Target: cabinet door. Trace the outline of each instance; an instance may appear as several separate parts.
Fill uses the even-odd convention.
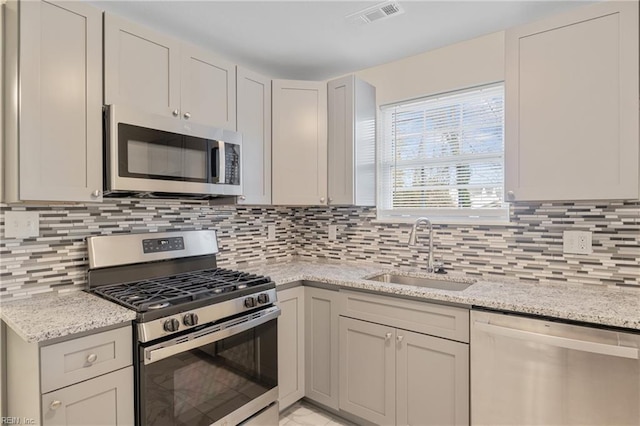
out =
[[[328,195],[330,204],[337,205],[375,206],[375,148],[376,126],[376,108],[375,87],[352,76],[348,76],[328,82]]]
[[[277,295],[278,299],[277,305],[281,308],[281,314],[278,319],[278,378],[280,411],[304,397],[305,386],[304,367],[304,361],[305,357],[304,350],[304,287],[300,286],[286,290],[279,291]]]
[[[546,200],[637,199],[639,194],[638,95],[639,54],[638,2],[611,1],[588,6],[542,21],[507,31],[506,36],[506,179],[506,199],[511,201]]]
[[[178,40],[105,12],[104,24],[105,90],[105,104],[127,104],[152,113],[179,118],[180,110],[180,44]]]
[[[271,80],[267,78],[238,67],[237,72],[237,129],[243,136],[242,164],[243,194],[238,200],[238,204],[271,205]]]
[[[398,329],[396,341],[397,347],[397,425],[418,425],[422,426],[435,425],[469,425],[469,346],[466,344]]]
[[[181,46],[181,111],[183,119],[206,125],[223,128],[236,131],[236,82],[235,65],[219,58],[209,51],[184,43]]]
[[[19,159],[20,169],[19,198],[23,200],[78,201],[100,201],[102,185],[102,102],[101,12],[82,2],[21,2],[20,17],[20,110]]]
[[[273,174],[273,203],[279,205],[327,205],[327,92],[325,83],[304,81],[273,80],[273,108],[272,112],[273,136]]]
[[[305,287],[305,340],[306,344],[305,353],[306,366],[305,383],[305,396],[310,399],[329,407],[337,410],[339,406],[338,394],[339,386],[338,364],[339,360],[338,344],[339,340],[338,333],[338,292],[319,288]]]
[[[129,367],[52,392],[42,395],[43,426],[91,426],[96,425],[125,426],[134,424],[133,387],[133,367]]]
[[[340,371],[339,408],[353,414],[377,424],[386,425],[395,424],[395,400],[396,396],[395,375],[395,329],[390,327],[344,317],[339,317],[340,333],[339,347],[340,357]]]

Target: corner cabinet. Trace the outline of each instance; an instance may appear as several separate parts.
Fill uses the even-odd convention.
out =
[[[326,84],[321,82],[281,80],[273,80],[272,101],[273,106],[272,115],[272,146],[273,150],[272,195],[274,205],[327,205],[327,97]]]
[[[305,335],[304,330],[305,307],[304,286],[299,286],[278,291],[276,304],[281,310],[281,314],[278,319],[278,371],[279,407],[281,411],[305,396]]]
[[[638,1],[610,1],[582,7],[541,21],[508,30],[506,34],[506,120],[505,147],[506,201],[637,199],[640,179],[639,166],[639,58]]]
[[[26,343],[9,328],[7,334],[7,408],[9,413],[33,419],[36,424],[47,426],[91,426],[95,425],[134,426],[134,402],[131,325],[48,345],[39,346],[35,343]]]
[[[87,4],[79,2],[31,1],[11,2],[6,3],[5,18],[5,122],[6,130],[5,165],[5,201],[68,201],[75,202],[102,201],[102,30],[101,11]]]
[[[376,88],[352,75],[328,82],[328,200],[331,205],[375,206],[376,177],[375,150],[376,126]]]
[[[339,389],[339,356],[338,345],[339,339],[338,335],[339,291],[305,286],[305,397],[338,411],[339,405],[338,393]]]
[[[151,113],[211,126],[232,130],[236,130],[236,94],[235,65],[204,49],[180,41],[169,36],[105,12],[104,18],[105,104],[127,104]]]
[[[237,198],[237,204],[271,205],[271,172],[271,80],[267,78],[237,66],[236,80],[237,84],[237,131],[243,134],[242,169],[243,195]]]

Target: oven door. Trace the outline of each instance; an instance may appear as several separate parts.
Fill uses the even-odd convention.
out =
[[[276,403],[278,391],[277,382],[277,317],[280,313],[279,308],[273,306],[266,309],[202,328],[162,342],[139,347],[137,383],[138,425],[181,425],[198,426],[238,424],[249,419],[257,413],[262,414],[267,407]]]

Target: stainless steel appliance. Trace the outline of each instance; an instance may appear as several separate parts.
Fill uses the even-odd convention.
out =
[[[218,251],[215,231],[187,231],[181,232],[100,236],[88,238],[89,260],[89,291],[137,312],[134,328],[137,343],[134,358],[137,426],[190,425],[278,424],[277,318],[281,311],[273,304],[276,300],[275,284],[267,277],[230,270],[217,268],[215,255]]]
[[[105,106],[105,181],[105,196],[138,196],[157,197],[170,196],[203,198],[215,196],[232,196],[242,194],[241,167],[241,153],[242,139],[239,133],[200,125],[176,118],[170,118],[149,114],[121,105]]]
[[[479,425],[640,425],[640,335],[621,331],[583,326],[508,314],[471,311],[471,424]]]

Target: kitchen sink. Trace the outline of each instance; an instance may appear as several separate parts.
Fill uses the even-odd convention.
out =
[[[407,275],[398,275],[386,273],[367,278],[368,280],[389,283],[408,285],[437,289],[456,291],[461,291],[466,289],[472,285],[475,281],[462,282],[449,280],[444,280],[424,277]]]

